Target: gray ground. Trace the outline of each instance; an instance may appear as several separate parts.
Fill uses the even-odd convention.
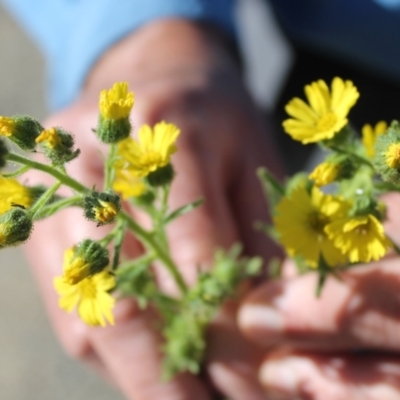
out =
[[[41,299],[29,270],[27,263],[19,249],[8,249],[1,252],[0,259],[0,400],[117,400],[122,398],[119,394],[89,371],[77,363],[68,359],[63,353],[53,334],[41,303]],[[40,119],[46,115],[43,90],[43,61],[34,46],[0,7],[0,115],[12,115],[18,113],[30,114]],[[263,105],[271,105],[278,90],[280,79],[276,76],[287,68],[290,53],[275,32],[265,32],[265,26],[272,26],[272,22],[265,23],[265,9],[261,9],[258,0],[242,0],[237,12],[244,23],[242,27],[245,38],[246,56],[252,60],[249,65],[250,75],[248,82],[254,93],[256,100]],[[264,74],[267,69],[273,72],[272,76]],[[259,90],[263,87],[271,90]]]

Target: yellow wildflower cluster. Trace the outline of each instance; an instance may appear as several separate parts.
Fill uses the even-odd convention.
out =
[[[7,178],[0,176],[0,214],[2,214],[9,210],[14,206],[19,206],[25,208],[27,208],[31,206],[34,200],[33,193],[31,189],[21,184],[15,179]]]
[[[374,215],[370,214],[351,216],[352,203],[337,196],[325,194],[314,186],[309,193],[304,186],[298,186],[282,199],[276,208],[276,214],[273,219],[280,241],[290,256],[301,256],[309,266],[314,268],[318,267],[321,256],[330,267],[343,265],[347,263],[368,262],[382,258],[392,246],[391,241],[386,237],[382,224]]]

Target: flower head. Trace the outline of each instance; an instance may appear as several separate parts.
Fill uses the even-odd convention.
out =
[[[0,215],[0,248],[21,244],[22,243],[29,239],[33,226],[32,220],[30,216],[22,209],[16,207],[11,209]]]
[[[400,143],[391,143],[386,150],[385,159],[386,157],[386,163],[389,168],[400,169]]]
[[[362,128],[362,141],[365,148],[368,156],[372,158],[375,154],[375,150],[374,148],[377,136],[384,134],[387,129],[387,123],[384,121],[380,121],[373,127],[369,124],[365,124]]]
[[[103,192],[98,192],[93,190],[84,197],[84,211],[85,217],[92,221],[96,222],[98,226],[108,224],[114,221],[121,208],[120,200],[120,196],[111,190],[107,190]]]
[[[47,130],[43,130],[40,135],[35,139],[36,143],[44,143],[48,148],[53,149],[60,145],[61,141],[61,139],[59,134],[56,128],[55,129],[54,127]]]
[[[314,180],[316,186],[320,187],[321,186],[327,185],[335,181],[339,174],[340,170],[340,164],[331,162],[323,162],[314,169],[309,176],[310,180]]]
[[[101,117],[105,119],[117,120],[122,119],[128,118],[134,103],[134,96],[133,92],[128,92],[128,83],[124,82],[120,82],[114,84],[110,90],[105,90],[101,91],[100,96],[99,105]]]
[[[107,292],[115,287],[115,278],[107,271],[103,271],[95,275],[86,278],[74,285],[69,284],[63,277],[56,277],[54,280],[54,286],[57,292],[60,296],[59,303],[60,308],[70,313],[76,306],[78,309],[78,313],[81,319],[90,326],[105,326],[107,321],[114,326],[114,318],[112,312],[115,303],[115,299]]]
[[[64,259],[64,272],[63,277],[64,281],[70,285],[74,285],[89,277],[90,277],[104,270],[109,263],[108,251],[97,242],[90,239],[85,239],[75,247],[66,251]]]
[[[80,153],[80,149],[74,150],[74,140],[71,134],[59,128],[54,127],[42,131],[39,136],[35,140],[35,142],[40,145],[46,156],[56,165],[60,165],[72,160],[77,157]]]
[[[11,209],[14,205],[21,206],[27,208],[31,206],[34,200],[34,196],[32,190],[22,185],[15,179],[7,178],[0,176],[0,215]]]
[[[371,214],[357,216],[340,218],[332,222],[326,226],[326,231],[328,235],[334,242],[335,246],[339,248],[348,258],[352,263],[361,262],[365,262],[376,261],[383,257],[392,246],[392,242],[386,237],[382,224],[375,216]]]
[[[125,200],[132,197],[138,197],[142,195],[146,190],[146,186],[141,178],[134,174],[132,170],[126,169],[116,169],[116,175],[115,179],[113,183],[113,188],[116,192],[121,194],[122,198]]]
[[[330,195],[323,194],[318,188],[314,187],[310,194],[303,186],[298,186],[291,191],[289,195],[284,197],[276,207],[277,214],[274,218],[274,224],[278,233],[280,241],[283,245],[290,256],[302,256],[310,266],[314,268],[318,266],[319,260],[322,255],[328,265],[335,266],[344,263],[346,259],[340,250],[334,246],[333,242],[328,237],[325,231],[325,227],[335,218],[348,210],[349,206],[346,202]]]
[[[2,136],[9,137],[13,135],[15,128],[15,122],[12,118],[8,117],[0,116],[0,135]]]
[[[344,81],[340,78],[336,77],[332,80],[331,91],[323,80],[319,80],[310,84],[305,86],[305,92],[309,105],[299,98],[295,98],[286,105],[285,110],[292,118],[288,119],[283,122],[284,129],[293,139],[298,140],[305,144],[333,138],[335,134],[348,124],[347,116],[351,108],[357,101],[359,94],[356,88],[351,81]]]
[[[116,166],[116,169],[127,169],[133,174],[139,177],[149,176],[149,174],[167,166],[170,162],[170,157],[177,149],[175,143],[181,131],[175,125],[164,122],[160,122],[154,126],[154,129],[147,125],[141,127],[138,134],[138,141],[130,137],[119,143],[118,150],[118,155],[120,159]]]

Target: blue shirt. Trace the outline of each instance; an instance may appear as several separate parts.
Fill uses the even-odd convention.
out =
[[[63,108],[76,98],[88,72],[93,64],[109,46],[133,30],[148,22],[157,18],[176,17],[210,21],[233,33],[234,29],[233,9],[235,0],[3,0],[12,13],[18,18],[39,44],[48,60],[50,83],[50,102],[53,109]],[[272,5],[283,28],[291,38],[301,44],[332,55],[345,58],[356,64],[374,69],[381,74],[389,76],[400,82],[400,0],[268,0]]]

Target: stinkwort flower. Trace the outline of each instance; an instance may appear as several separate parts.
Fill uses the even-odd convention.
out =
[[[64,261],[64,270],[63,277],[64,281],[70,285],[78,284],[82,280],[100,272],[106,268],[109,263],[109,258],[108,251],[96,241],[89,239],[85,239],[72,249],[69,249],[66,257]]]
[[[14,206],[19,206],[23,208],[27,208],[31,206],[34,201],[34,191],[27,187],[21,184],[15,179],[11,178],[6,178],[0,175],[0,214],[2,214],[9,210]]]
[[[312,143],[333,138],[340,130],[346,126],[348,122],[347,115],[358,99],[359,94],[356,88],[351,81],[344,81],[336,76],[331,83],[331,92],[326,84],[322,79],[305,86],[305,92],[309,105],[298,97],[294,98],[286,105],[285,110],[292,118],[285,120],[283,123],[284,130],[294,139],[300,141],[304,144]]]
[[[393,247],[392,243],[385,234],[382,223],[372,214],[340,218],[327,225],[325,229],[329,237],[348,259],[351,263],[376,261],[380,259]]]
[[[115,303],[115,299],[107,292],[115,287],[116,282],[114,276],[105,270],[90,277],[87,277],[76,284],[71,284],[65,281],[64,277],[56,277],[54,280],[54,286],[57,292],[60,296],[59,303],[60,308],[70,313],[77,307],[78,314],[83,321],[91,326],[106,326],[106,321],[114,326],[114,318],[112,312]],[[74,256],[74,250],[70,249],[65,252],[64,259],[64,270],[70,267],[71,261]]]
[[[128,138],[118,144],[118,160],[116,166],[116,170],[129,170],[134,176],[141,177],[147,177],[151,184],[155,181],[161,185],[170,182],[173,177],[173,171],[170,165],[170,156],[177,151],[176,141],[181,131],[173,124],[167,123],[163,121],[155,125],[153,130],[148,124],[141,127],[138,134],[138,141],[132,138]]]
[[[323,193],[317,188],[313,187],[310,194],[303,186],[297,186],[287,196],[283,197],[276,207],[276,214],[273,219],[276,230],[279,236],[279,240],[290,256],[299,256],[303,258],[309,266],[315,268],[318,266],[321,255],[327,264],[333,267],[343,264],[347,259],[340,250],[336,247],[326,233],[325,228],[333,219],[347,212],[350,207],[348,203],[331,195],[327,195]]]
[[[327,185],[335,181],[339,175],[340,169],[340,164],[332,162],[327,161],[320,164],[309,174],[309,179],[314,180],[316,186],[320,187],[321,186]]]
[[[35,139],[36,143],[40,145],[46,156],[51,160],[54,165],[61,165],[72,160],[78,156],[81,150],[74,150],[74,140],[71,134],[59,128],[54,127],[42,131],[39,136]]]
[[[129,92],[128,83],[124,82],[120,82],[114,84],[110,90],[103,90],[100,94],[99,104],[100,114],[98,126],[96,132],[101,141],[109,144],[118,142],[128,137],[131,130],[131,124],[129,118],[130,113],[134,103],[134,96],[133,92]]]
[[[0,248],[17,245],[22,243],[29,239],[33,226],[32,220],[25,210],[16,207],[11,209],[0,215]]]
[[[126,169],[117,169],[115,174],[115,178],[112,186],[115,191],[120,194],[124,200],[131,198],[135,198],[140,196],[144,194],[146,190],[146,186],[142,178],[138,177],[132,170]]]
[[[110,190],[103,192],[99,192],[92,190],[89,194],[84,197],[84,213],[85,217],[92,221],[96,222],[99,226],[107,224],[114,222],[117,215],[121,208],[120,199],[119,195]]]
[[[373,127],[369,124],[365,124],[362,128],[362,142],[366,151],[367,155],[371,158],[375,155],[375,145],[377,137],[382,134],[386,132],[387,128],[387,123],[384,121],[380,121]]]
[[[134,96],[133,92],[129,92],[128,83],[124,82],[120,82],[114,84],[110,90],[105,90],[101,91],[100,96],[99,105],[101,117],[105,119],[114,120],[124,119],[129,117],[132,108],[134,103]]]
[[[26,150],[32,150],[35,148],[36,144],[35,140],[39,135],[43,128],[38,121],[28,116],[22,116],[8,117],[0,116],[0,135],[7,138],[17,144],[21,149]]]

